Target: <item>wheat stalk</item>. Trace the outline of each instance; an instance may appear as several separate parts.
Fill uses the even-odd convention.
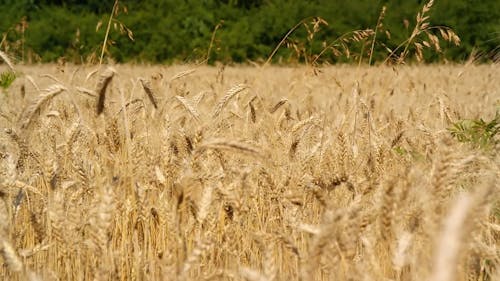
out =
[[[99,61],[99,65],[101,65],[104,57],[104,52],[105,54],[108,39],[111,26],[111,24],[113,21],[113,17],[116,15],[118,7],[119,0],[115,0],[108,22],[106,30],[105,37],[103,41],[101,53]]]

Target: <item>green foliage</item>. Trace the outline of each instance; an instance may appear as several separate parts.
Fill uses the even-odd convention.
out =
[[[453,137],[455,137],[458,141],[462,142],[466,142],[470,143],[476,147],[483,148],[489,148],[495,145],[500,141],[498,138],[500,131],[500,112],[497,110],[495,117],[490,121],[485,121],[482,119],[466,120],[462,120],[453,124],[453,125],[449,130]]]
[[[17,76],[16,73],[15,73],[11,71],[7,71],[0,73],[0,87],[4,89],[5,89],[9,88],[12,83],[13,83]]]
[[[416,23],[416,15],[426,1],[407,1],[403,0],[379,1],[364,0],[352,1],[309,0],[301,1],[275,0],[271,1],[255,0],[169,0],[147,1],[123,0],[119,4],[128,8],[128,13],[120,12],[117,30],[126,25],[133,33],[135,41],[131,42],[127,36],[111,30],[109,37],[110,44],[107,55],[119,62],[151,62],[158,63],[178,61],[205,61],[208,48],[212,46],[209,61],[244,62],[251,60],[265,60],[288,31],[301,20],[314,17],[323,19],[329,24],[314,34],[314,40],[309,40],[310,31],[303,25],[291,34],[286,43],[291,48],[279,48],[272,62],[303,62],[311,59],[339,37],[355,30],[375,29],[381,8],[385,5],[387,9],[372,54],[368,54],[370,39],[350,44],[350,57],[346,58],[344,48],[339,44],[323,53],[317,63],[343,61],[353,62],[368,61],[369,56],[379,62],[387,58],[388,53],[409,38]],[[80,63],[99,55],[106,28],[96,29],[97,22],[102,21],[104,26],[115,1],[35,0],[0,0],[1,19],[0,24],[0,33],[5,39],[0,47],[21,58],[45,61],[52,61],[64,56],[67,60]],[[500,45],[498,30],[500,23],[500,1],[438,0],[429,12],[431,26],[451,27],[463,39],[460,47],[447,48],[453,45],[442,41],[442,52],[426,49],[421,53],[425,61],[465,60],[474,47],[487,58],[498,53],[495,49]],[[26,30],[17,27],[25,15],[27,24]],[[211,42],[214,28],[222,21],[224,22]],[[341,57],[336,56],[337,50],[345,54]],[[430,33],[439,36],[439,32]]]

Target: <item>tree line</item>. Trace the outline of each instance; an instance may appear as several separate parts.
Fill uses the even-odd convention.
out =
[[[106,37],[105,57],[120,62],[156,63],[216,61],[233,62],[266,61],[281,41],[271,61],[276,63],[305,62],[350,62],[363,63],[387,60],[389,53],[410,37],[416,22],[416,15],[428,1],[416,0],[368,0],[346,1],[311,0],[299,1],[275,0],[179,0],[138,1],[124,0],[118,2],[97,0],[0,0],[1,19],[0,24],[1,40],[0,49],[8,53],[18,61],[31,62],[50,62],[63,58],[68,61],[79,63],[98,60]],[[500,44],[500,1],[438,0],[427,14],[431,25],[453,29],[461,39],[460,47],[447,42],[440,42],[439,51],[424,50],[422,56],[427,61],[465,61],[474,49],[485,60],[497,57]],[[349,32],[368,29],[373,32],[355,36]],[[423,37],[421,43],[433,43]],[[375,43],[372,37],[377,30]],[[289,30],[289,35],[282,41]]]

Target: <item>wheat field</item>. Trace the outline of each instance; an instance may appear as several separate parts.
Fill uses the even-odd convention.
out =
[[[446,65],[378,67],[331,66],[315,70],[301,67],[147,66],[117,65],[110,67],[60,65],[16,66],[21,75],[0,97],[0,276],[5,280],[372,280],[500,280],[500,206],[499,195],[500,156],[498,146],[484,150],[454,139],[448,130],[457,120],[478,118],[491,119],[500,105],[500,65]]]

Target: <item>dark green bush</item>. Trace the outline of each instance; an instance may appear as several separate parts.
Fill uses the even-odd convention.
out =
[[[110,46],[108,55],[120,62],[146,62],[201,61],[205,59],[215,26],[224,20],[223,24],[216,34],[210,61],[241,61],[266,59],[288,30],[305,18],[315,16],[325,19],[329,24],[318,32],[308,50],[313,53],[318,52],[324,42],[329,43],[347,32],[359,29],[374,28],[382,5],[387,5],[387,13],[383,22],[384,32],[378,35],[373,58],[376,62],[387,58],[387,48],[394,48],[407,38],[415,21],[415,15],[426,1],[407,1],[403,0],[381,1],[362,0],[356,1],[337,1],[317,0],[295,1],[275,0],[271,1],[255,0],[170,0],[148,1],[122,0],[120,5],[127,7],[128,13],[121,9],[117,18],[133,31],[136,40],[132,42],[116,30],[112,30],[109,39],[115,44]],[[30,55],[43,61],[53,61],[63,56],[71,61],[80,62],[99,51],[104,38],[105,27],[96,32],[96,26],[99,21],[106,23],[114,1],[38,0],[0,0],[2,15],[0,31],[6,38],[0,48],[21,59]],[[427,61],[460,60],[466,59],[474,47],[487,59],[499,53],[495,50],[500,44],[499,28],[500,22],[500,1],[441,0],[436,2],[430,13],[432,25],[448,26],[454,29],[462,39],[462,46],[449,48],[443,43],[443,54],[430,51],[424,54]],[[280,48],[273,61],[294,59],[292,49]],[[289,38],[303,44],[308,34],[304,27],[300,27]],[[28,25],[24,34],[16,26],[25,15]],[[322,58],[331,62],[339,59],[326,53]],[[354,53],[361,53],[362,45],[355,45]],[[409,30],[404,25],[405,20],[409,25]],[[390,39],[385,35],[385,31],[390,33]],[[364,48],[363,56],[369,56]]]

